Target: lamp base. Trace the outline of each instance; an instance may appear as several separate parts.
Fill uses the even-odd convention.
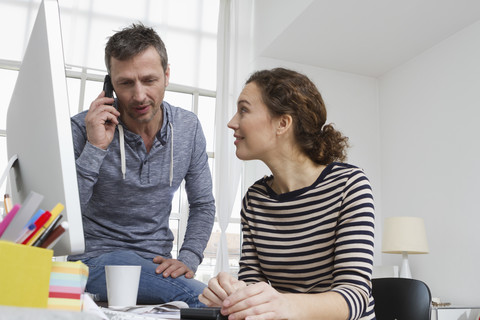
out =
[[[404,252],[403,254],[402,252],[402,263],[400,271],[400,277],[403,278],[407,278],[411,279],[412,278],[408,260],[408,254]]]

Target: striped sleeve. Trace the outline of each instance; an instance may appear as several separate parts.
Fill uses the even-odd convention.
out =
[[[357,170],[352,172],[346,183],[336,235],[334,274],[333,290],[343,295],[346,300],[350,310],[350,319],[359,319],[369,306],[369,301],[371,294],[371,277],[373,265],[374,235],[374,208],[372,192],[369,181],[361,170]]]
[[[239,264],[242,271],[239,275],[239,280],[245,281],[247,283],[263,282],[267,282],[267,280],[261,271],[261,267],[258,259],[258,255],[250,229],[249,225],[246,220],[244,212],[248,202],[248,192],[244,198],[242,202],[242,211],[241,215],[242,227],[242,254],[243,260],[242,258]]]

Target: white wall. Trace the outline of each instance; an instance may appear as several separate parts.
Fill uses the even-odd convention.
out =
[[[409,256],[413,277],[425,281],[430,287],[433,295],[455,304],[480,305],[480,205],[478,201],[480,193],[480,23],[479,21],[384,76],[379,81],[382,169],[382,207],[384,217],[409,215],[424,217],[430,249],[430,254]],[[400,256],[383,254],[383,262],[400,264]]]
[[[255,32],[254,42],[253,44],[255,48],[255,56],[260,55],[263,50],[270,45],[275,38],[282,33],[285,28],[297,19],[298,16],[312,4],[313,0],[297,0],[293,1],[287,0],[281,0],[279,5],[279,0],[262,0],[260,1],[254,1],[254,7],[255,13],[261,13],[253,15],[253,29],[261,32]],[[243,2],[244,0],[239,0]]]

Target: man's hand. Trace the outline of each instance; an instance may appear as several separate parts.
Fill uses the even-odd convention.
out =
[[[157,274],[163,273],[163,277],[167,277],[171,276],[172,278],[176,278],[182,275],[186,278],[190,279],[194,277],[194,272],[185,265],[185,264],[178,260],[174,259],[169,259],[159,256],[158,256],[153,259],[153,262],[160,265],[155,269]]]
[[[88,141],[93,145],[99,148],[106,150],[113,139],[116,125],[119,123],[117,118],[121,114],[111,105],[115,99],[104,96],[104,91],[92,102],[86,115],[85,120]]]

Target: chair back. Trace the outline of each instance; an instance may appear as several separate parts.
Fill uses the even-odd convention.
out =
[[[415,279],[397,278],[377,278],[372,280],[372,293],[375,303],[375,312],[377,320],[430,320],[431,310],[431,293],[429,288],[424,282]]]

